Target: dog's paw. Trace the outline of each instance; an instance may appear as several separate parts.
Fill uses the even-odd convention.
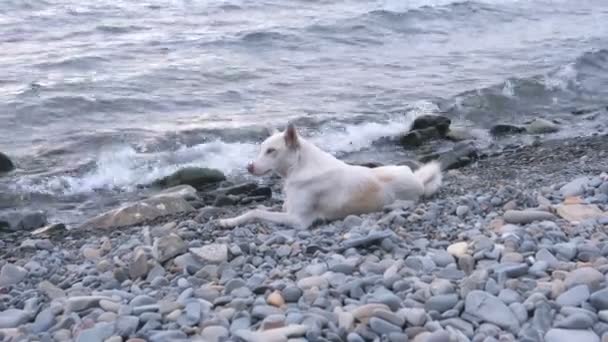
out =
[[[225,219],[222,219],[218,220],[218,224],[220,227],[227,228],[231,228],[236,226],[237,224],[236,220],[229,218]]]

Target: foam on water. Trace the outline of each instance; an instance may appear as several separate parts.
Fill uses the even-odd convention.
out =
[[[43,193],[59,195],[85,194],[100,190],[123,191],[132,191],[139,185],[145,185],[170,174],[181,168],[192,166],[217,168],[227,174],[243,174],[247,162],[253,159],[258,151],[257,143],[247,142],[228,143],[218,140],[187,147],[182,147],[175,151],[167,151],[151,153],[138,152],[131,146],[119,146],[109,147],[102,151],[96,160],[94,168],[80,175],[68,175],[52,176],[41,179],[23,177],[14,185],[18,190],[33,193]],[[337,155],[360,151],[371,146],[373,142],[385,137],[392,137],[409,130],[414,119],[419,115],[437,112],[437,107],[429,102],[418,102],[413,105],[407,113],[382,122],[370,122],[359,124],[348,124],[319,131],[308,139],[325,150]]]
[[[544,75],[543,79],[543,83],[548,90],[557,91],[566,91],[572,86],[577,86],[577,78],[578,72],[576,68],[575,63],[569,63],[563,66],[562,66],[551,72]]]
[[[253,157],[257,149],[256,145],[252,143],[225,143],[220,140],[189,147],[184,147],[172,152],[146,153],[139,153],[130,146],[115,147],[104,151],[100,154],[93,169],[81,175],[73,175],[52,176],[42,180],[38,179],[23,178],[15,185],[19,190],[37,193],[45,193],[63,195],[70,195],[88,193],[100,190],[109,190],[128,191],[133,190],[139,185],[148,184],[181,168],[190,166],[211,167],[230,173],[243,168],[247,160]]]

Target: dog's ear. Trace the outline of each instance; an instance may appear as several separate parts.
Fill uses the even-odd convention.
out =
[[[298,135],[295,126],[291,123],[289,123],[286,130],[284,134],[287,147],[292,148],[297,148],[299,145]]]

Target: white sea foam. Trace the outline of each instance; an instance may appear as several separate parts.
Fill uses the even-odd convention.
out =
[[[187,147],[183,147],[175,151],[153,152],[142,153],[129,146],[121,146],[108,148],[102,151],[96,159],[95,165],[90,171],[77,175],[69,175],[51,176],[44,179],[23,178],[15,185],[21,190],[33,192],[69,195],[88,193],[100,190],[115,190],[126,191],[133,190],[136,186],[148,184],[181,168],[190,166],[209,167],[221,170],[227,174],[240,174],[244,172],[246,163],[254,158],[258,150],[257,144],[251,142],[229,143],[218,140]],[[359,151],[369,147],[375,141],[382,138],[395,136],[408,130],[416,116],[437,112],[437,106],[428,102],[418,102],[411,107],[407,114],[403,114],[382,122],[370,122],[358,124],[349,124],[319,130],[309,138],[314,143],[333,154],[340,154]]]

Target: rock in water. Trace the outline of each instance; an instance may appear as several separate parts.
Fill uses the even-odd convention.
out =
[[[139,224],[160,217],[177,213],[194,211],[195,209],[184,198],[158,195],[148,199],[137,202],[125,204],[121,207],[99,215],[87,221],[79,227],[83,229],[111,229],[124,227]]]
[[[428,128],[413,130],[401,136],[399,141],[402,146],[406,148],[419,146],[428,141],[439,138],[442,136],[438,130],[434,127],[428,127]]]
[[[433,127],[439,132],[441,136],[445,136],[449,129],[451,123],[450,119],[444,116],[434,115],[423,115],[416,118],[412,125],[411,130],[419,130]]]
[[[214,169],[194,167],[188,167],[179,170],[174,173],[173,174],[154,182],[153,185],[165,188],[168,187],[174,187],[180,185],[189,185],[195,188],[203,188],[211,184],[215,184],[225,180],[225,176],[221,171]]]
[[[494,136],[501,136],[508,135],[517,134],[525,132],[526,128],[513,125],[505,124],[497,124],[490,129],[490,134]]]
[[[559,131],[559,126],[556,124],[548,120],[540,118],[537,118],[526,126],[526,131],[531,134],[540,134],[551,133]]]
[[[13,163],[9,157],[5,154],[1,152],[0,153],[0,173],[8,172],[13,171],[15,167]]]
[[[427,154],[420,157],[419,160],[424,163],[434,160],[439,160],[443,171],[462,167],[467,165],[478,158],[478,149],[470,142],[465,142],[456,143],[452,148],[452,149],[445,152]]]
[[[560,329],[559,329],[550,329],[545,335],[545,342],[584,342],[600,342],[600,338],[593,331],[589,330]]]
[[[488,293],[478,290],[473,290],[466,296],[465,305],[465,312],[484,321],[495,324],[514,333],[518,331],[519,327],[519,322],[517,318],[505,303],[496,297]]]

